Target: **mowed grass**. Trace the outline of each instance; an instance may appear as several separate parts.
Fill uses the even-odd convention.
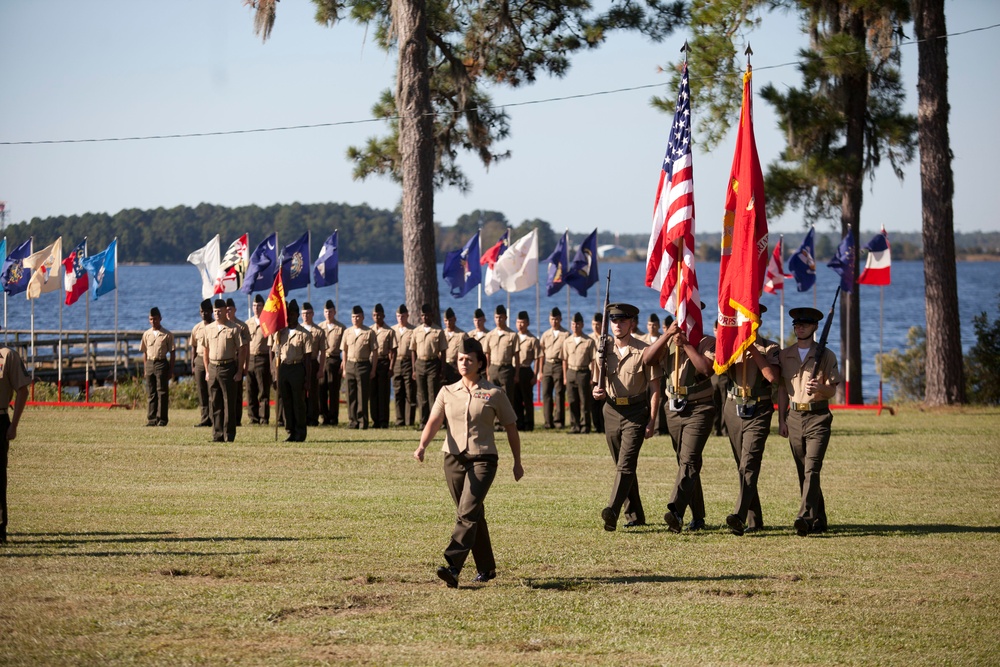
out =
[[[831,530],[825,535],[799,539],[790,527],[798,508],[797,480],[787,442],[771,432],[760,483],[767,531],[737,539],[722,527],[736,494],[736,470],[727,439],[713,437],[708,443],[703,475],[709,531],[671,535],[661,521],[677,468],[668,438],[656,437],[643,446],[638,475],[650,526],[606,533],[599,518],[614,473],[603,435],[523,434],[525,478],[514,484],[509,453],[501,448],[501,470],[487,503],[500,577],[485,585],[470,584],[475,571],[471,558],[458,590],[448,589],[434,576],[455,519],[436,448],[423,466],[410,458],[419,436],[414,430],[356,431],[315,427],[304,444],[275,442],[273,427],[243,427],[235,444],[211,444],[208,429],[196,429],[194,411],[173,411],[168,428],[144,428],[141,411],[28,408],[10,455],[10,542],[0,550],[0,663],[24,665],[373,664],[451,665],[868,664],[900,665],[993,664],[1000,662],[1000,411],[993,409],[836,414],[823,479]]]

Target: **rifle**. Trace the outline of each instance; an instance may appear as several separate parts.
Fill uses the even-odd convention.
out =
[[[603,383],[608,350],[607,340],[608,322],[608,312],[610,301],[610,291],[611,271],[609,268],[607,277],[606,296],[603,311],[598,349],[599,360],[597,373],[596,384],[597,387],[603,387]]]
[[[827,317],[827,321],[824,326],[820,339],[817,345],[816,355],[812,372],[812,376],[817,378],[816,371],[827,348],[828,338],[832,323],[835,307],[841,288],[838,284],[833,303]]]

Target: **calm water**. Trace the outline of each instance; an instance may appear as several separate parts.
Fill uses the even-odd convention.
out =
[[[162,310],[164,327],[176,331],[188,331],[198,320],[201,285],[196,269],[189,265],[171,266],[119,266],[118,313],[119,330],[145,330],[149,307],[156,305]],[[511,311],[528,310],[536,334],[547,328],[547,313],[555,305],[563,311],[565,325],[568,321],[567,312],[582,311],[589,327],[590,316],[603,305],[604,279],[608,268],[612,270],[611,301],[628,301],[640,307],[643,323],[650,310],[658,309],[658,294],[644,285],[644,263],[603,264],[600,301],[593,287],[586,299],[573,292],[567,308],[567,289],[547,298],[542,284],[537,308],[535,289],[509,295]],[[337,300],[340,312],[360,303],[368,315],[376,302],[381,302],[390,314],[404,299],[403,265],[341,265],[339,286],[292,291],[289,296],[300,302],[311,299],[320,319],[326,299]],[[925,324],[922,262],[895,261],[892,268],[894,283],[885,288],[884,313],[884,350],[904,347],[908,328]],[[957,265],[963,347],[967,350],[975,343],[972,318],[984,310],[996,318],[1000,285],[1000,262],[965,262]],[[865,400],[873,400],[878,392],[874,359],[879,350],[879,287],[859,286],[861,300],[864,389]],[[59,329],[61,293],[45,294],[34,302],[35,329]],[[718,263],[699,263],[697,268],[702,298],[706,303],[705,320],[712,322],[718,281]],[[114,329],[115,293],[90,302],[90,326],[92,331]],[[459,326],[468,330],[477,301],[475,291],[462,299],[452,298],[441,280],[441,309],[451,306],[457,313]],[[7,298],[7,320],[9,329],[30,329],[31,303],[19,295]],[[837,275],[821,266],[816,297],[819,309],[826,313],[834,296]],[[762,301],[770,309],[764,316],[763,330],[768,338],[778,339],[778,295],[763,294]],[[86,310],[82,300],[71,306],[62,306],[63,329],[85,329]],[[787,282],[786,310],[798,306],[813,306],[813,292],[797,293],[792,281]],[[492,311],[498,303],[507,304],[508,294],[502,291],[490,297],[482,296],[482,306],[492,327]],[[839,353],[839,325],[835,319],[830,335],[833,349]],[[245,312],[246,296],[239,293],[232,295]],[[386,319],[394,324],[391,313]],[[786,335],[791,328],[786,321]]]

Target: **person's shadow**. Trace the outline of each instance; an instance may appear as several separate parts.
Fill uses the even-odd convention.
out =
[[[749,574],[737,574],[714,576],[679,576],[657,575],[623,575],[614,576],[549,578],[539,579],[528,578],[523,580],[526,586],[533,589],[571,591],[592,588],[596,586],[619,584],[658,583],[747,581],[769,578],[763,575]]]
[[[972,533],[993,534],[1000,533],[1000,526],[968,526],[949,524],[832,524],[826,532],[813,535],[809,537],[842,537],[891,536],[895,534],[914,536],[937,534],[961,534]]]

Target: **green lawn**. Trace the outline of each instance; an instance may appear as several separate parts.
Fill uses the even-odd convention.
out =
[[[766,531],[737,539],[722,527],[736,494],[736,470],[726,439],[709,440],[703,477],[710,529],[700,534],[671,535],[661,521],[676,469],[668,438],[658,436],[643,447],[639,475],[650,526],[605,533],[598,515],[609,493],[613,468],[602,436],[529,433],[523,439],[525,478],[513,483],[509,452],[501,451],[501,471],[487,504],[498,563],[499,579],[484,585],[465,585],[474,573],[471,560],[458,590],[447,589],[434,575],[454,522],[436,447],[423,466],[411,458],[418,432],[314,428],[305,444],[275,443],[273,427],[243,427],[235,444],[210,443],[208,429],[194,429],[195,411],[174,410],[169,428],[144,428],[142,411],[28,408],[10,455],[10,543],[0,548],[0,664],[69,665],[144,664],[687,665],[834,664],[938,665],[1000,663],[1000,410],[900,411],[896,416],[837,412],[823,479],[831,530],[825,535],[799,539],[790,527],[798,506],[796,471],[786,442],[772,431],[760,480]]]

